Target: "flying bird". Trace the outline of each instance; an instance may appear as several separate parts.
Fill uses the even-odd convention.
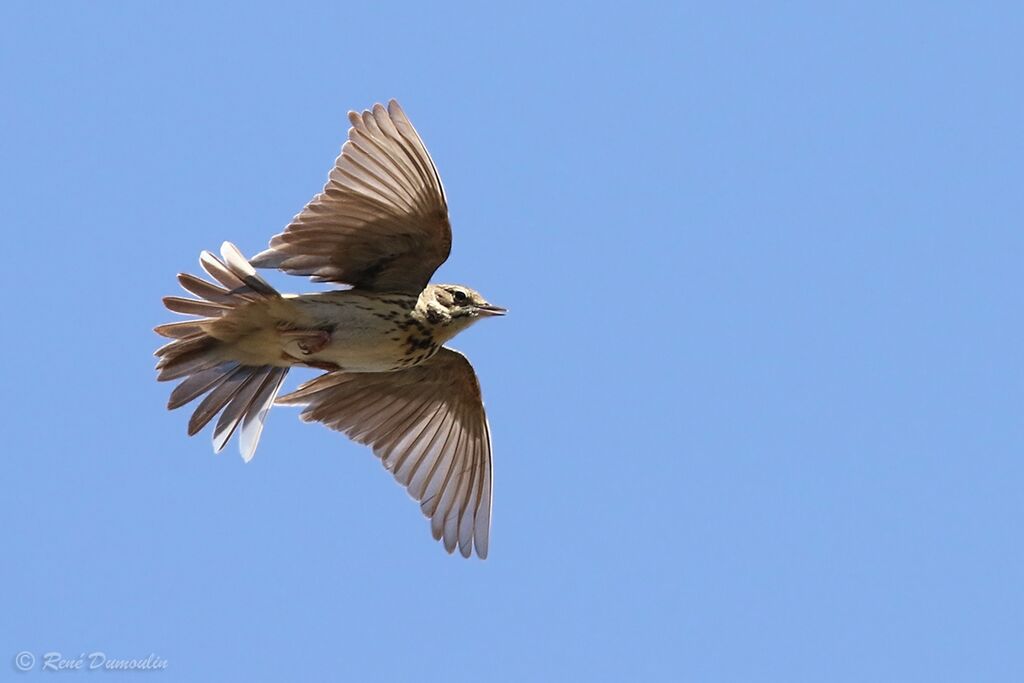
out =
[[[457,546],[463,556],[487,557],[492,497],[491,437],[476,374],[467,358],[444,344],[478,320],[507,312],[467,286],[428,283],[451,250],[451,230],[443,185],[426,147],[398,103],[392,99],[386,108],[378,103],[362,113],[350,112],[351,129],[324,187],[251,262],[234,245],[224,242],[220,258],[204,250],[199,264],[214,282],[184,273],[177,276],[182,287],[196,298],[169,296],[162,301],[173,312],[196,317],[155,327],[157,333],[172,340],[156,351],[158,380],[183,380],[172,390],[167,408],[173,410],[203,396],[187,425],[190,437],[218,416],[213,431],[213,448],[219,453],[236,431],[242,456],[247,462],[254,456],[268,411],[275,404],[303,406],[302,420],[322,423],[369,447],[430,518],[432,534],[450,554]],[[273,268],[348,288],[307,294],[279,294],[254,268]],[[317,368],[326,371],[283,397],[277,394],[291,366]]]

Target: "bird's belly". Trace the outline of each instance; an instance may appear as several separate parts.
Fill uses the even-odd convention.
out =
[[[331,340],[325,348],[318,352],[304,357],[306,359],[334,364],[343,370],[351,372],[385,372],[401,369],[406,355],[400,342],[393,341],[391,337],[366,331],[346,329],[338,329],[331,335]]]
[[[300,361],[312,361],[332,364],[347,372],[387,372],[409,367],[422,359],[423,349],[409,347],[409,326],[404,322],[406,311],[395,312],[347,291],[320,297],[301,297],[303,318],[298,327],[330,330],[330,339],[325,347],[314,353],[305,354],[299,349],[286,348],[287,353]]]

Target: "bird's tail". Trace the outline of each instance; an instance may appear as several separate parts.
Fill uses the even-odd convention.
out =
[[[222,260],[205,250],[200,257],[200,265],[219,285],[188,274],[178,274],[182,288],[199,298],[165,297],[162,302],[173,312],[200,317],[155,327],[157,333],[173,340],[156,351],[158,380],[165,381],[184,378],[171,393],[167,408],[173,410],[206,394],[189,421],[188,432],[190,436],[198,432],[220,412],[213,434],[214,450],[220,452],[234,432],[241,426],[239,443],[242,456],[247,462],[254,455],[266,417],[288,371],[287,367],[244,364],[235,359],[238,354],[231,354],[232,338],[240,334],[238,321],[244,321],[247,316],[234,314],[257,303],[280,299],[279,293],[258,275],[238,249],[226,241],[221,248]]]

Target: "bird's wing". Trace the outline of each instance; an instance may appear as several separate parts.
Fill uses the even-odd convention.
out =
[[[331,281],[369,290],[419,293],[450,252],[451,232],[443,186],[428,151],[397,101],[391,100],[386,110],[380,103],[361,113],[349,112],[352,128],[325,186],[285,228],[271,239],[269,248],[252,259],[254,267],[279,268],[291,274],[312,276],[315,281]]]
[[[492,464],[490,435],[479,384],[471,364],[462,354],[444,347],[434,357],[407,370],[378,373],[329,372],[314,379],[276,401],[280,404],[306,405],[300,417],[305,421],[317,421],[344,433],[357,442],[370,445],[383,464],[420,504],[425,515],[430,518],[433,537],[442,540],[448,553],[458,546],[463,556],[469,557],[474,546],[479,557],[487,556],[492,494]]]

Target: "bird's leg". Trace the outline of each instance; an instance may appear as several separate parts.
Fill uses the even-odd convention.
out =
[[[288,329],[287,326],[279,326],[279,334],[286,343],[295,342],[297,346],[303,355],[309,355],[317,353],[325,348],[330,343],[331,335],[328,331],[314,329],[312,330],[304,330]]]

